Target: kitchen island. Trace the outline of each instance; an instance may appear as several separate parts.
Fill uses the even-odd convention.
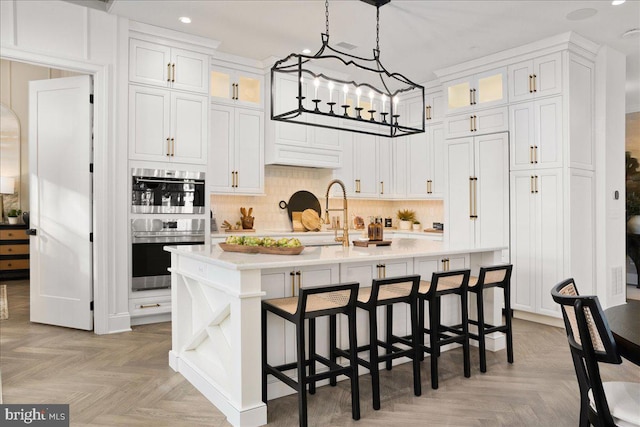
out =
[[[468,249],[451,249],[441,242],[417,239],[397,238],[390,246],[366,247],[320,246],[307,248],[299,255],[273,255],[224,252],[216,245],[165,247],[171,252],[172,298],[172,348],[169,353],[169,363],[172,369],[180,373],[227,416],[233,426],[259,426],[267,423],[266,405],[261,401],[261,364],[260,301],[264,298],[277,298],[295,295],[300,287],[318,286],[357,280],[362,287],[370,286],[373,278],[417,274],[429,279],[433,271],[469,268],[476,274],[480,265],[492,265],[501,261],[503,247]],[[269,318],[268,360],[273,363],[295,361],[295,339],[292,327],[275,318]],[[498,293],[487,292],[485,296],[485,315],[487,323],[500,324],[502,302]],[[408,330],[408,313],[394,309],[394,333],[401,334]],[[368,343],[368,323],[363,313],[358,313],[357,337],[359,346]],[[442,300],[443,321],[457,316],[460,308],[455,301]],[[293,393],[292,389],[276,381],[269,384],[269,399]],[[494,351],[504,348],[504,336],[496,333],[487,338],[487,349]],[[318,351],[326,353],[328,344],[320,342],[328,325],[318,322]],[[337,343],[346,342],[346,332],[342,328]]]

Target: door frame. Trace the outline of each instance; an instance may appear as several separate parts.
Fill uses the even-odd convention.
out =
[[[118,219],[121,215],[117,214],[118,191],[113,191],[108,184],[113,181],[118,162],[116,144],[109,144],[109,132],[113,135],[111,139],[115,141],[117,133],[116,116],[109,108],[107,99],[112,98],[112,110],[118,98],[109,79],[116,80],[116,76],[110,76],[109,65],[67,59],[3,47],[0,51],[0,58],[13,61],[28,63],[39,66],[68,70],[93,76],[94,107],[93,112],[93,149],[94,157],[93,192],[93,287],[94,309],[94,333],[101,334],[130,330],[130,321],[128,314],[118,326],[110,324],[109,289],[117,284],[115,239],[111,238],[110,230],[118,230]],[[117,294],[115,287],[112,293]],[[117,67],[113,67],[116,74]]]

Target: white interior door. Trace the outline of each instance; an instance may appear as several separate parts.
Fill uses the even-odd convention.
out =
[[[31,321],[86,330],[93,330],[93,313],[90,306],[92,299],[92,244],[89,239],[92,228],[92,180],[89,167],[92,157],[92,110],[90,102],[91,76],[74,77],[30,82],[29,91],[29,155],[31,226],[36,234],[31,237],[30,287]]]

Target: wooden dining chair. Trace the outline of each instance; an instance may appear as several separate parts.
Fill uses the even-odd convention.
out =
[[[597,427],[622,426],[640,426],[640,383],[624,382],[602,382],[598,363],[621,364],[622,360],[617,351],[615,342],[599,302],[597,296],[579,296],[574,280],[570,278],[556,285],[551,292],[554,301],[560,304],[581,396],[580,419],[580,426],[593,425]]]

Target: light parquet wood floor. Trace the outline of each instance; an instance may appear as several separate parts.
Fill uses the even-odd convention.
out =
[[[0,321],[0,365],[4,403],[70,403],[72,426],[229,426],[224,416],[181,376],[170,369],[167,362],[170,346],[171,323],[135,326],[132,332],[104,336],[82,331],[29,323],[28,284],[25,280],[7,282],[10,319]],[[577,426],[579,404],[578,389],[564,330],[523,321],[514,320],[515,365],[506,364],[506,352],[488,353],[488,373],[479,373],[477,350],[472,352],[472,377],[466,380],[462,374],[462,357],[459,349],[443,353],[440,365],[440,388],[434,391],[430,387],[428,357],[422,368],[422,397],[413,396],[410,363],[381,374],[382,409],[378,411],[371,409],[371,390],[369,376],[360,377],[362,418],[357,423],[351,419],[348,381],[340,382],[336,388],[321,387],[314,396],[309,396],[309,420],[311,426],[516,426]],[[268,402],[269,426],[298,426],[297,398],[293,395]],[[604,366],[601,373],[606,380],[640,381],[640,368],[626,361],[621,366]]]

